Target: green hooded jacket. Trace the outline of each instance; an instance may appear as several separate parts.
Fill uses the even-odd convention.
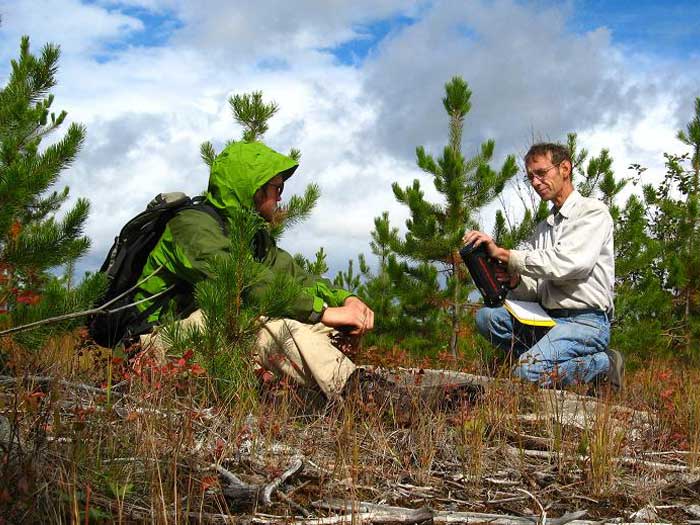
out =
[[[153,304],[149,298],[176,284],[181,292],[167,304],[150,315],[147,320],[157,324],[169,312],[180,318],[194,310],[193,288],[196,283],[211,276],[208,265],[214,257],[229,254],[230,243],[216,219],[206,212],[186,208],[169,221],[161,238],[150,254],[139,280],[143,280],[161,266],[164,268],[144,282],[134,298],[145,301],[136,306],[143,312]],[[236,142],[230,145],[215,159],[211,169],[206,201],[214,207],[226,221],[232,220],[234,211],[241,208],[254,209],[254,193],[275,176],[282,175],[286,181],[298,167],[297,161],[278,153],[261,143]],[[290,306],[285,316],[303,322],[316,322],[324,306],[341,306],[352,293],[334,287],[329,280],[310,274],[297,264],[289,253],[277,247],[268,230],[264,229],[259,234],[253,257],[263,268],[263,278],[250,289],[249,294],[262,296],[272,284],[276,273],[281,272],[294,278],[302,287],[302,292]]]

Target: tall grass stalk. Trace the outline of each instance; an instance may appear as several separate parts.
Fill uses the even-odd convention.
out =
[[[589,483],[594,494],[603,495],[610,491],[617,477],[617,466],[616,459],[620,454],[624,437],[624,429],[620,429],[620,422],[613,417],[611,410],[612,400],[608,398],[607,402],[597,403],[596,408],[591,420],[586,417],[586,427],[584,431],[585,438],[588,444],[588,458]]]

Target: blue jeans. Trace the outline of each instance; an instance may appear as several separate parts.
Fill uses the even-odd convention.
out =
[[[543,386],[565,386],[571,384],[591,382],[597,375],[609,371],[610,362],[606,352],[610,337],[610,324],[606,313],[598,311],[588,311],[562,310],[551,313],[557,324],[553,327],[537,327],[525,325],[514,319],[504,307],[492,308],[485,307],[476,312],[476,325],[479,332],[498,348],[507,352],[512,352],[517,361],[513,373],[524,380],[537,383]]]

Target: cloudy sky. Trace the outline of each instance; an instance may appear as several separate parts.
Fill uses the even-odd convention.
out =
[[[241,137],[227,104],[229,95],[259,90],[281,107],[265,138],[269,145],[284,152],[295,146],[302,151],[301,167],[289,185],[289,195],[315,181],[322,187],[322,197],[311,219],[285,234],[281,246],[311,257],[320,245],[327,249],[332,274],[359,252],[367,253],[373,218],[388,209],[393,224],[401,227],[408,214],[394,201],[390,183],[408,184],[418,177],[430,196],[431,180],[415,167],[415,147],[421,145],[438,154],[447,139],[447,122],[441,103],[445,81],[460,74],[472,88],[472,110],[466,121],[463,150],[472,154],[483,140],[495,138],[498,165],[507,154],[523,154],[534,137],[563,141],[568,131],[578,132],[581,145],[596,153],[605,146],[611,150],[617,174],[625,176],[632,161],[648,166],[650,178],[663,173],[663,151],[683,152],[674,133],[690,120],[693,102],[700,92],[700,4],[697,0],[612,2],[602,0],[536,1],[280,0],[123,0],[3,0],[0,4],[0,82],[5,83],[11,58],[16,57],[21,35],[29,34],[35,52],[48,41],[60,44],[62,52],[54,107],[87,126],[87,140],[76,164],[61,177],[74,196],[88,197],[93,206],[87,229],[94,245],[80,270],[95,270],[120,226],[158,192],[180,190],[196,194],[206,187],[208,172],[199,157],[199,144],[209,139],[220,149],[227,139]],[[492,224],[492,208],[481,214],[485,225]]]

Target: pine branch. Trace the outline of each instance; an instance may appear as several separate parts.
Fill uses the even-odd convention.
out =
[[[253,142],[261,139],[268,129],[268,120],[277,113],[279,106],[274,102],[264,103],[262,99],[262,91],[256,91],[250,94],[236,95],[229,98],[229,102],[234,118],[244,129],[243,140],[247,142]]]
[[[211,142],[207,141],[202,143],[200,147],[200,156],[207,166],[211,168],[215,160],[217,155],[215,150]]]

